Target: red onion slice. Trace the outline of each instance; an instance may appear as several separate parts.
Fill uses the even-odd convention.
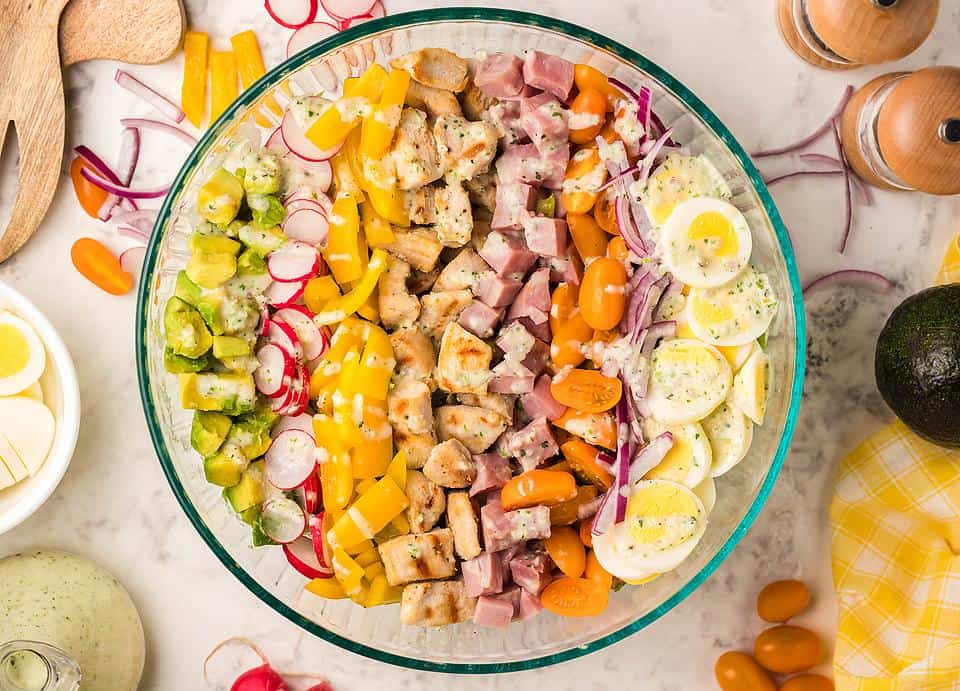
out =
[[[266,0],[264,4],[268,14],[275,22],[288,29],[297,29],[304,25],[308,24],[314,20],[318,11],[318,0]]]
[[[172,101],[127,72],[118,69],[115,75],[115,81],[121,86],[150,104],[163,115],[176,122],[181,122],[185,116],[181,108]]]
[[[614,524],[620,524],[625,518],[627,499],[626,493],[630,475],[630,440],[628,411],[625,399],[622,396],[616,407],[616,418],[618,434],[618,446],[615,481],[611,489],[614,495],[615,506],[614,517]]]
[[[882,274],[868,270],[850,269],[845,269],[824,274],[809,282],[803,289],[804,296],[818,288],[833,283],[840,284],[863,285],[882,293],[888,291],[894,287],[895,283]]]
[[[169,123],[149,118],[125,118],[121,120],[121,124],[125,127],[136,130],[145,129],[151,129],[166,133],[178,139],[191,146],[197,144],[197,139],[192,135],[179,127]]]
[[[811,170],[804,169],[793,171],[764,179],[765,184],[769,187],[780,182],[800,176],[825,176],[840,175],[844,174],[844,170]]]
[[[840,254],[844,254],[852,229],[853,220],[852,215],[853,211],[852,206],[852,187],[850,171],[846,156],[842,146],[840,135],[839,124],[834,120],[833,129],[833,134],[839,157],[843,165],[842,170],[844,178],[845,190],[845,215],[844,228],[838,248]]]
[[[169,190],[169,185],[165,185],[157,187],[137,189],[116,183],[109,180],[89,168],[83,167],[81,170],[81,175],[90,182],[100,188],[106,191],[121,197],[133,199],[149,199],[163,197]]]
[[[634,484],[642,478],[651,470],[660,464],[673,446],[673,435],[669,432],[664,432],[652,440],[637,452],[630,465],[629,474],[629,484]]]
[[[827,120],[809,135],[791,144],[776,148],[763,150],[751,154],[754,158],[758,158],[779,155],[795,151],[815,142],[826,134],[833,126],[835,121],[842,113],[854,90],[852,85],[848,85],[845,89],[840,100]]]

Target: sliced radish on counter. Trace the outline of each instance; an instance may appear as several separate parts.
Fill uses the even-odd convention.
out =
[[[377,0],[369,13],[362,15],[350,18],[341,22],[341,28],[345,30],[368,21],[385,17],[386,13],[384,8],[380,0]]]
[[[341,146],[336,146],[327,150],[319,149],[308,139],[303,129],[293,116],[289,109],[284,116],[281,126],[283,141],[292,153],[305,161],[312,162],[324,161],[330,159],[340,150]]]
[[[239,643],[251,650],[262,661],[260,666],[247,670],[238,676],[230,687],[230,691],[289,691],[289,687],[281,674],[274,670],[265,654],[253,643],[247,639],[240,637],[231,637],[218,644],[208,655],[203,662],[202,675],[207,687],[211,687],[208,669],[211,659],[222,649],[232,643]],[[317,684],[310,687],[305,691],[333,691],[333,687],[321,675],[299,672],[295,673],[285,672],[286,676],[307,679],[322,680]]]
[[[320,4],[328,15],[341,21],[370,13],[377,0],[320,0]]]
[[[305,283],[282,282],[275,281],[265,289],[264,294],[269,304],[276,307],[281,307],[295,304],[303,295],[305,287]]]
[[[271,430],[271,435],[274,439],[281,433],[288,430],[300,430],[314,437],[313,419],[311,415],[307,414],[296,416],[284,416],[280,418]]]
[[[134,275],[138,274],[143,262],[146,250],[146,247],[139,246],[126,249],[120,254],[119,259],[121,267],[124,271]]]
[[[279,544],[288,544],[301,537],[306,527],[306,517],[300,506],[292,500],[285,497],[277,497],[265,501],[262,505],[260,519],[260,526],[265,535]]]
[[[265,0],[265,7],[272,19],[285,28],[296,29],[313,21],[318,13],[318,0]]]
[[[301,283],[315,276],[320,266],[320,256],[316,249],[310,244],[294,240],[286,243],[279,249],[271,253],[267,258],[267,268],[270,275],[275,281],[286,283]]]
[[[322,507],[322,488],[320,482],[318,472],[313,472],[304,483],[302,487],[304,498],[304,503],[307,513],[313,515],[320,511]]]
[[[254,378],[258,391],[269,397],[276,397],[282,394],[285,385],[296,373],[296,364],[292,357],[281,347],[273,343],[269,343],[256,352],[256,356],[260,365],[254,373]]]
[[[286,48],[286,57],[289,58],[298,53],[308,48],[318,42],[335,34],[339,31],[338,27],[326,22],[313,22],[298,28],[289,39]]]
[[[297,540],[291,543],[283,545],[284,554],[292,567],[307,578],[329,578],[333,576],[333,571],[319,563],[310,542],[306,540]]]
[[[329,225],[327,217],[318,203],[316,209],[300,207],[287,215],[283,222],[282,227],[288,237],[314,246],[323,244],[327,240]]]
[[[297,360],[303,358],[303,350],[298,337],[294,329],[288,324],[275,320],[271,320],[268,335],[269,341],[278,345]]]
[[[281,309],[274,315],[274,319],[284,323],[293,328],[302,347],[303,357],[307,360],[312,360],[323,355],[328,345],[324,333],[313,321],[307,309],[299,310],[295,306]]]

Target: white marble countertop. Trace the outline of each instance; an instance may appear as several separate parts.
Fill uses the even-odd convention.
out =
[[[365,660],[308,635],[258,601],[217,562],[179,509],[155,459],[138,399],[133,350],[134,296],[110,297],[80,277],[70,265],[69,249],[76,236],[110,237],[79,209],[65,175],[52,209],[40,231],[18,255],[0,267],[0,278],[29,295],[59,329],[77,362],[84,418],[75,458],[57,493],[33,518],[0,539],[0,555],[37,547],[67,549],[88,556],[117,574],[140,607],[147,633],[148,659],[142,689],[200,688],[199,663],[216,642],[235,634],[260,641],[280,666],[326,672],[338,690],[457,688],[515,688],[518,682],[556,691],[630,687],[662,691],[711,688],[715,657],[728,648],[748,648],[760,627],[752,609],[757,588],[781,577],[802,577],[812,586],[817,601],[805,620],[830,640],[835,614],[829,570],[829,536],[826,519],[831,473],[837,458],[887,414],[872,382],[872,348],[883,317],[900,298],[927,283],[950,235],[960,229],[960,200],[878,192],[875,206],[857,211],[855,235],[844,258],[832,251],[842,220],[842,186],[835,179],[792,181],[773,190],[794,239],[803,278],[846,265],[881,270],[902,283],[897,292],[879,298],[854,289],[825,291],[808,305],[811,360],[802,412],[790,457],[764,511],[735,552],[695,594],[649,628],[602,652],[548,669],[502,677],[459,679],[408,671]],[[775,24],[773,0],[731,3],[718,0],[610,0],[584,3],[567,0],[514,0],[497,4],[536,11],[587,26],[635,48],[672,72],[714,109],[747,148],[790,141],[814,128],[831,111],[845,83],[861,84],[884,70],[872,67],[844,74],[818,71],[797,60],[781,43]],[[146,110],[112,84],[113,64],[100,62],[73,67],[66,73],[68,147],[81,142],[114,155],[119,145],[119,118]],[[269,65],[278,62],[287,33],[270,23],[260,1],[186,0],[191,26],[210,32],[215,43],[228,45],[229,36],[244,28],[257,28]],[[923,47],[895,68],[916,68],[932,63],[960,64],[960,8],[944,2],[935,31]],[[175,146],[154,149],[150,142],[144,159],[160,165],[137,173],[156,183],[173,174],[185,154]],[[180,61],[132,70],[171,94],[178,94]],[[385,0],[390,12],[416,8],[415,0]],[[8,209],[13,186],[0,187],[0,208]],[[7,153],[2,164],[9,171],[13,158]]]

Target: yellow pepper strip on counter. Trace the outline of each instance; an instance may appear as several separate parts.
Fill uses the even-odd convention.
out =
[[[241,83],[244,89],[248,88],[258,79],[264,75],[266,71],[257,37],[253,30],[247,30],[231,37],[231,42],[235,55]],[[279,116],[283,114],[283,110],[272,96],[267,96],[264,100],[264,104],[270,111]],[[272,127],[271,123],[262,115],[258,113],[256,118],[258,124],[264,127]]]
[[[238,96],[238,80],[236,60],[232,51],[211,51],[210,56],[211,88],[211,121],[216,120]]]
[[[364,272],[360,256],[358,237],[360,224],[359,214],[356,202],[351,196],[340,196],[334,202],[329,218],[329,227],[327,244],[323,251],[324,257],[337,283],[341,285],[360,279]]]
[[[328,542],[336,550],[352,547],[365,540],[369,540],[406,509],[409,503],[404,490],[399,487],[390,476],[386,475],[356,500],[350,507],[335,523],[327,535]],[[358,555],[357,562],[361,560],[362,555]],[[377,553],[374,547],[371,552]]]
[[[181,96],[181,103],[183,111],[190,122],[198,128],[202,126],[206,110],[206,95],[209,41],[207,33],[188,31],[184,39],[184,66]]]
[[[321,312],[315,313],[314,322],[319,325],[333,324],[342,321],[347,317],[355,313],[366,301],[376,288],[378,282],[386,267],[386,253],[382,250],[376,248],[371,255],[366,273],[362,277],[348,293],[327,303]]]
[[[344,95],[322,114],[307,131],[306,135],[314,145],[323,150],[329,150],[342,144],[353,129],[359,125],[362,117],[374,101],[380,100],[387,78],[387,71],[375,62],[354,82],[344,83]]]
[[[360,215],[365,237],[368,245],[372,248],[381,248],[394,242],[396,237],[390,222],[378,213],[371,203],[366,202],[360,205]]]
[[[400,119],[402,107],[404,102],[410,81],[410,76],[408,72],[398,69],[390,72],[387,79],[380,102],[363,118],[361,142],[361,153],[372,158],[381,158],[389,148]]]

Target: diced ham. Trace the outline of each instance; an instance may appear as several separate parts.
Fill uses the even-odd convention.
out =
[[[481,338],[490,338],[499,324],[504,314],[505,308],[495,309],[478,300],[474,299],[471,304],[459,315],[458,324],[468,331]]]
[[[538,150],[540,157],[540,169],[542,186],[552,190],[560,190],[563,186],[566,171],[570,158],[570,146],[566,139],[543,139],[538,144]]]
[[[517,144],[506,148],[498,159],[495,165],[498,177],[498,184],[522,183],[540,184],[544,176],[540,152],[534,143],[528,144]]]
[[[479,596],[474,612],[474,623],[480,626],[503,629],[508,627],[514,615],[514,607],[512,602],[497,597]]]
[[[477,454],[473,457],[477,467],[477,476],[469,491],[470,497],[494,489],[500,489],[510,480],[512,474],[508,460],[497,453]]]
[[[567,250],[568,227],[565,220],[543,216],[530,216],[525,218],[523,222],[524,235],[528,248],[533,252],[553,258],[565,258]]]
[[[496,599],[510,604],[512,610],[513,616],[517,615],[519,608],[521,589],[515,585],[505,586],[502,592],[495,595],[489,596],[492,599]]]
[[[510,455],[519,461],[524,471],[533,469],[558,452],[558,446],[546,417],[537,417],[525,427],[514,434],[509,443],[508,448]]]
[[[538,615],[542,609],[542,606],[539,597],[523,589],[520,595],[519,610],[516,616],[518,621],[525,621]]]
[[[491,276],[483,276],[479,282],[477,292],[479,299],[490,307],[497,308],[505,306],[512,302],[522,287],[522,282],[516,279]]]
[[[465,594],[469,597],[475,597],[500,593],[504,587],[501,561],[497,553],[482,552],[478,557],[460,563],[464,580]]]
[[[495,208],[493,217],[491,221],[491,228],[495,230],[520,230],[523,226],[524,220],[535,205],[537,196],[536,191],[532,186],[517,182],[500,182],[497,186]]]
[[[550,93],[541,93],[532,97],[522,99],[520,109],[520,124],[535,145],[545,139],[567,139],[569,133],[568,120],[568,113],[556,99]]]
[[[492,369],[493,376],[488,384],[488,391],[493,393],[512,394],[522,394],[532,391],[535,383],[535,375],[520,362],[504,360]]]
[[[550,278],[553,283],[566,283],[579,286],[581,278],[574,261],[567,256],[563,258],[554,257],[544,258],[541,260],[550,270]]]
[[[541,506],[504,512],[499,496],[490,498],[481,510],[481,523],[484,539],[484,546],[487,551],[500,551],[529,540],[546,538],[550,536],[550,516],[548,507]]]
[[[505,358],[515,362],[522,362],[532,350],[536,339],[523,325],[515,321],[503,328],[495,342],[498,347],[503,351]]]
[[[505,588],[510,585],[512,581],[512,577],[510,569],[510,563],[516,554],[526,547],[519,543],[511,546],[497,553],[500,557],[503,573],[503,580]]]
[[[479,63],[474,74],[474,83],[486,95],[498,98],[507,98],[519,95],[524,85],[522,72],[523,64],[519,57],[508,53],[492,53]]]
[[[550,580],[550,561],[548,555],[543,551],[523,550],[509,561],[512,581],[524,590],[537,596]]]
[[[489,108],[483,115],[483,119],[495,126],[498,132],[500,139],[504,145],[511,145],[525,138],[525,133],[520,123],[520,106],[519,101],[502,101]]]
[[[561,101],[567,101],[573,86],[574,74],[574,64],[564,59],[538,51],[530,51],[524,61],[522,71],[523,79],[526,84],[551,93]]]
[[[527,415],[534,419],[542,417],[552,421],[562,416],[567,408],[556,401],[550,392],[551,378],[548,374],[543,374],[536,381],[532,391],[521,396],[521,403]]]
[[[549,285],[550,271],[546,268],[542,268],[533,272],[526,281],[512,304],[507,314],[507,319],[511,321],[524,317],[529,317],[536,324],[547,322],[551,301]]]
[[[540,340],[548,342],[552,340],[548,318],[544,318],[539,311],[533,314],[536,318],[527,316],[519,318],[518,322],[522,324],[526,329]]]
[[[523,366],[525,367],[535,375],[540,375],[546,368],[550,355],[550,346],[544,341],[538,338],[534,337],[533,345],[527,355],[522,361]]]
[[[499,231],[493,231],[487,237],[479,252],[480,256],[496,271],[497,275],[512,277],[516,274],[523,274],[535,263],[537,255],[527,249],[522,239]]]

